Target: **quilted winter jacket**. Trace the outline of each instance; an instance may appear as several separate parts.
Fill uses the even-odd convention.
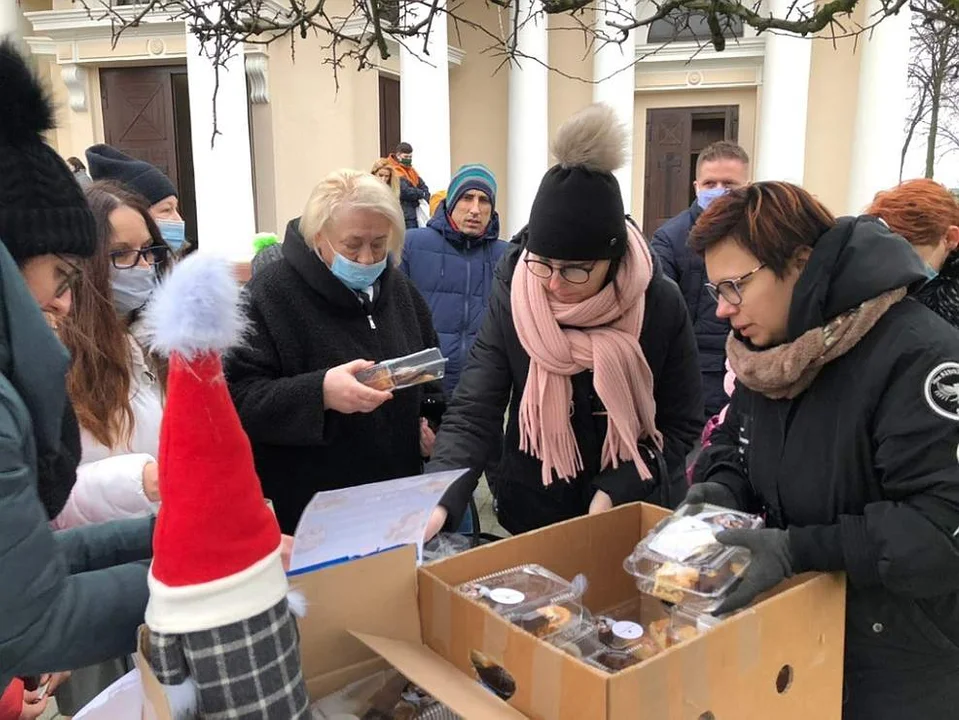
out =
[[[496,265],[509,245],[499,238],[499,219],[495,211],[483,238],[468,237],[452,227],[448,218],[444,199],[425,228],[410,230],[406,233],[401,268],[414,283],[429,305],[444,357],[448,358],[444,386],[447,396],[452,396],[464,364],[484,318],[493,284]]]

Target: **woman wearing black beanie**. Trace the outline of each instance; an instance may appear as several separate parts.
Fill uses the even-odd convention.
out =
[[[69,311],[77,259],[91,255],[95,246],[95,222],[79,187],[63,160],[44,142],[43,133],[53,128],[53,111],[48,98],[11,42],[0,44],[0,150],[0,457],[0,617],[0,693],[15,676],[29,676],[76,668],[132,652],[147,601],[146,566],[138,562],[151,557],[152,518],[53,533],[48,522],[66,496],[58,492],[41,504],[45,458],[67,473],[77,460],[63,451],[62,422],[66,408],[65,375],[70,358],[45,321],[41,310],[54,320]]]
[[[560,129],[552,150],[559,162],[545,173],[532,207],[528,226],[521,231],[499,264],[487,314],[440,429],[428,471],[470,467],[471,471],[450,488],[430,522],[429,532],[457,528],[509,408],[502,465],[492,489],[500,524],[514,534],[639,499],[672,507],[685,495],[684,460],[702,427],[702,397],[696,347],[686,307],[677,287],[664,276],[637,227],[625,216],[620,188],[612,172],[622,164],[627,137],[609,106],[592,105],[568,120]]]

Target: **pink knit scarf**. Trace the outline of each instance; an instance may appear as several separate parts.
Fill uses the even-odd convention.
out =
[[[574,305],[550,299],[543,284],[528,271],[522,257],[514,272],[511,291],[512,316],[519,340],[530,357],[529,373],[520,406],[520,449],[542,460],[542,481],[548,487],[554,475],[569,482],[585,467],[572,426],[572,376],[590,368],[594,372],[594,387],[607,412],[608,426],[601,457],[601,468],[618,467],[621,461],[634,461],[642,479],[649,480],[652,476],[638,450],[638,441],[650,436],[661,449],[662,437],[655,427],[655,405],[652,374],[639,343],[645,308],[645,293],[652,276],[652,259],[645,241],[634,227],[628,224],[628,248],[614,283],[607,284],[597,295]]]

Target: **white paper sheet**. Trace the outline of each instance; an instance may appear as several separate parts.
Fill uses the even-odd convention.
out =
[[[401,545],[414,544],[418,549],[418,556],[422,556],[423,535],[431,513],[448,487],[467,471],[454,470],[317,493],[302,514],[295,533],[289,574],[294,575],[384,551]]]
[[[135,669],[120,678],[97,696],[74,716],[74,720],[114,720],[125,719],[136,720],[142,716],[143,706],[143,692],[140,680],[139,670]]]

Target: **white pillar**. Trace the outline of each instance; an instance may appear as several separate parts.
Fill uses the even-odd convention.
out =
[[[236,261],[247,261],[253,256],[252,244],[255,232],[255,218],[246,79],[242,44],[233,50],[233,57],[219,71],[219,85],[216,97],[216,125],[219,133],[212,144],[214,110],[213,97],[216,80],[213,65],[206,55],[202,55],[199,40],[187,31],[187,63],[197,219],[197,234],[200,250]]]
[[[631,32],[622,44],[610,43],[598,48],[593,57],[593,101],[606,103],[612,106],[627,132],[628,142],[626,163],[615,175],[620,185],[626,212],[631,213],[632,197],[632,173],[635,89],[635,33]],[[607,21],[622,22],[622,13],[616,14],[618,4],[611,2],[608,7],[605,3],[596,5],[596,27],[600,36],[615,37],[617,31],[607,25]]]
[[[517,47],[525,57],[511,65],[509,75],[507,213],[508,225],[506,229],[510,238],[528,222],[530,209],[541,179],[548,166],[548,41],[546,16],[540,12],[535,18],[531,16],[540,10],[540,0],[516,0],[514,7],[518,16]]]
[[[19,24],[20,20],[19,3],[15,0],[0,0],[0,40],[4,39],[8,37],[16,41],[21,41]]]
[[[877,191],[891,187],[898,183],[900,154],[905,132],[905,121],[909,111],[909,98],[907,72],[910,56],[910,11],[907,4],[896,15],[883,19],[869,35],[862,36],[857,107],[853,138],[847,212],[854,214],[860,214],[872,200]],[[864,17],[871,17],[881,10],[881,0],[867,0]]]
[[[805,149],[812,39],[771,33],[766,34],[757,150],[753,175],[755,180],[783,180],[801,185],[804,178]],[[788,12],[791,0],[770,0],[770,12],[777,17],[784,17]]]
[[[401,140],[412,145],[414,151],[413,160],[414,167],[433,192],[447,188],[451,176],[449,96],[449,62],[445,0],[439,0],[438,10],[433,17],[425,52],[422,37],[406,38],[400,49],[401,98]],[[427,15],[431,4],[422,0],[414,0],[404,5],[407,24],[411,26]]]

